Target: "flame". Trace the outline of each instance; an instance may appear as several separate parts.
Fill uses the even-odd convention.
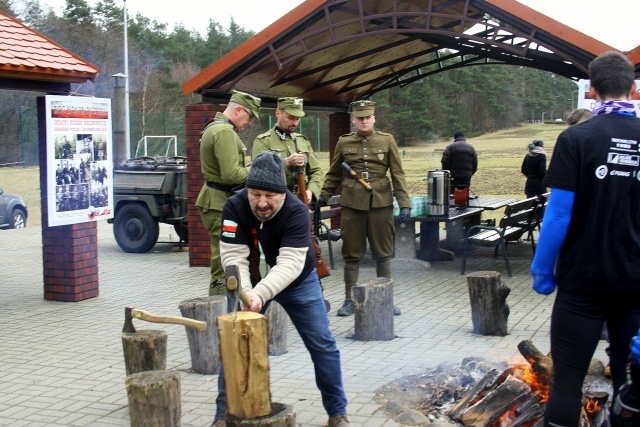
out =
[[[505,427],[510,426],[515,419],[516,419],[517,415],[515,412],[515,410],[511,409],[506,412],[498,419],[497,423],[494,424],[494,426],[499,427]]]
[[[549,390],[550,385],[542,382],[531,368],[527,366],[521,366],[522,371],[520,374],[520,378],[530,386],[532,390],[542,397],[541,402],[545,402],[548,400]]]
[[[588,399],[584,406],[584,408],[590,421],[592,421],[596,414],[600,412],[601,408],[601,406],[600,402],[594,399]]]

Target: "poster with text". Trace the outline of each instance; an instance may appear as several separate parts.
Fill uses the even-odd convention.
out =
[[[113,187],[112,182],[113,172],[111,99],[64,96],[46,96],[47,159],[48,219],[48,226],[66,225],[113,218]]]

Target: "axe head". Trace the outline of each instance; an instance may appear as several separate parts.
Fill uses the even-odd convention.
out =
[[[128,307],[125,307],[125,320],[122,332],[125,333],[134,333],[137,331],[136,330],[132,322],[132,308]]]

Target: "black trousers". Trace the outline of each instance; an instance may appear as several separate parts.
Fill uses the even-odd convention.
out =
[[[452,177],[451,180],[450,194],[454,194],[455,190],[458,186],[470,188],[470,185],[471,177]]]
[[[549,399],[546,407],[544,426],[578,427],[579,421],[583,382],[602,333],[603,326],[606,320],[610,341],[610,365],[615,398],[620,387],[626,380],[626,365],[630,351],[630,341],[637,333],[640,323],[640,293],[635,292],[613,294],[609,293],[594,295],[578,293],[559,289],[554,304],[551,320],[551,352],[553,359],[553,376]]]

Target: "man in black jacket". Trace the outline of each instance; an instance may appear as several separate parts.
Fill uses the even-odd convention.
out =
[[[456,188],[469,188],[472,175],[477,171],[478,163],[478,159],[477,154],[473,146],[466,141],[464,134],[460,129],[454,133],[454,142],[448,145],[444,150],[441,162],[443,170],[449,170],[451,175],[451,184],[450,191],[452,195]]]

